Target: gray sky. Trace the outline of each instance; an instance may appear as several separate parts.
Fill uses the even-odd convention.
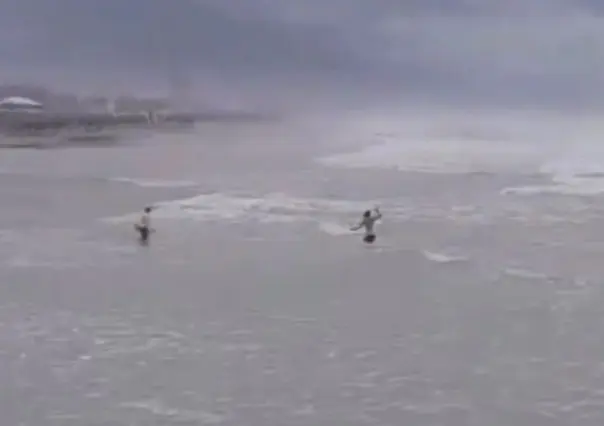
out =
[[[594,0],[0,0],[0,75],[71,83],[125,86],[135,81],[151,86],[178,73],[188,74],[206,88],[216,84],[234,90],[255,87],[279,87],[281,93],[311,94],[312,90],[336,97],[354,93],[395,102],[400,99],[461,100],[469,103],[571,105],[600,104],[604,94],[604,2]]]

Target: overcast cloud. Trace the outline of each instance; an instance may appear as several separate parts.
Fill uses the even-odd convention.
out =
[[[132,78],[152,84],[183,72],[200,82],[219,79],[231,87],[265,86],[270,82],[281,87],[320,87],[322,91],[332,87],[331,94],[361,92],[394,101],[398,98],[452,99],[493,104],[524,103],[583,105],[599,105],[604,96],[604,2],[593,0],[163,0],[0,0],[0,74],[13,76],[17,74],[49,79],[69,76],[68,80],[84,82],[91,80],[108,82]]]

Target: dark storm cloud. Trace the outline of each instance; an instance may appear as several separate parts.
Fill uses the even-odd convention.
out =
[[[168,66],[172,64],[190,67],[207,67],[219,70],[245,72],[281,72],[322,70],[355,65],[355,58],[329,32],[329,28],[300,28],[277,21],[263,20],[241,15],[210,3],[191,0],[168,1],[164,0],[55,0],[51,2],[42,0],[20,0],[15,2],[1,1],[5,10],[0,10],[4,33],[10,33],[10,42],[2,45],[5,58],[12,61],[35,64],[58,62],[72,66],[96,64],[101,68],[107,64],[132,67]]]
[[[604,94],[604,23],[602,2],[593,0],[189,0],[0,0],[0,52],[4,62],[19,67],[96,71],[99,75],[117,69],[165,76],[170,70],[183,69],[192,74],[212,74],[240,80],[309,81],[324,85],[349,85],[354,88],[394,96],[413,93],[503,102],[526,99],[546,102],[593,101]]]

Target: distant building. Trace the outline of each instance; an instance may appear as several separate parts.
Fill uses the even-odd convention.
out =
[[[28,98],[14,96],[16,97],[8,97],[0,100],[0,111],[23,112],[39,112],[43,110],[43,105],[40,103]]]

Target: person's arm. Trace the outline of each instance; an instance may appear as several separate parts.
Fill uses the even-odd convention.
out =
[[[376,207],[374,210],[375,214],[374,219],[377,220],[381,219],[382,217],[382,215],[379,209],[379,208]]]
[[[355,231],[361,229],[363,227],[364,223],[362,220],[360,223],[350,228],[351,231]]]

